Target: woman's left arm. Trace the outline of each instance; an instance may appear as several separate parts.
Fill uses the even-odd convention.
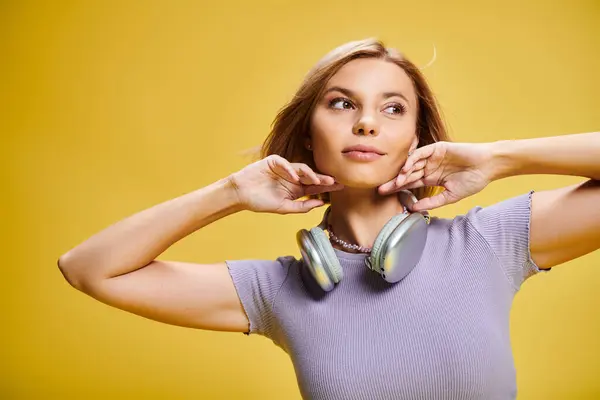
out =
[[[533,261],[542,269],[547,269],[577,258],[600,248],[600,132],[551,137],[504,141],[490,143],[491,157],[489,172],[491,181],[517,175],[532,174],[547,174],[570,175],[591,178],[583,183],[556,189],[536,192],[532,194],[530,233],[530,250]]]
[[[421,199],[412,206],[412,211],[429,210],[458,201],[480,191],[492,181],[512,176],[528,174],[554,174],[586,177],[591,180],[576,185],[532,193],[530,232],[530,248],[533,261],[542,269],[547,269],[591,252],[600,248],[600,132],[540,138],[500,141],[488,143],[466,143],[438,142],[416,149],[409,156],[397,177],[379,187],[380,194],[388,194],[404,189],[411,189],[427,186],[444,187],[444,191],[434,196]]]

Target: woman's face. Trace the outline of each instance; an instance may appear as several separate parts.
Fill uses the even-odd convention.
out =
[[[312,116],[309,143],[312,148],[315,164],[319,172],[332,176],[339,182],[349,187],[362,188],[371,188],[379,186],[396,176],[406,159],[409,150],[416,147],[418,140],[416,136],[417,102],[412,82],[404,70],[392,63],[380,59],[355,59],[346,64],[329,80]],[[355,146],[369,146],[363,148]]]

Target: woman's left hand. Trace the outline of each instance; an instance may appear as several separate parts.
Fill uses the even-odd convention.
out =
[[[447,204],[451,204],[480,191],[488,185],[491,181],[492,156],[491,143],[455,143],[441,141],[418,148],[407,159],[398,176],[379,187],[379,193],[383,195],[389,194],[405,189],[411,189],[426,186],[440,186],[445,189],[442,193],[428,198],[421,199],[413,205],[412,211],[422,211],[437,208]]]

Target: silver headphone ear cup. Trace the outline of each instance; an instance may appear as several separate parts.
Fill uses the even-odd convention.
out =
[[[339,283],[343,277],[343,271],[340,263],[335,253],[328,237],[322,229],[318,227],[316,227],[309,230],[315,243],[323,258],[325,268],[330,277],[335,283]]]
[[[372,269],[378,273],[382,273],[381,269],[382,265],[380,264],[381,256],[381,251],[384,245],[392,233],[409,215],[402,213],[403,214],[398,214],[393,217],[386,223],[377,236],[372,249],[370,256],[369,256]]]
[[[304,229],[298,231],[296,236],[297,242],[301,255],[304,264],[317,284],[326,292],[331,291],[334,287],[334,283],[326,269],[326,262],[317,245],[312,234],[308,231]]]
[[[421,259],[426,244],[428,225],[425,217],[420,213],[413,213],[400,222],[384,241],[378,255],[378,264],[381,270],[383,278],[390,283],[394,283],[403,279],[411,272]]]

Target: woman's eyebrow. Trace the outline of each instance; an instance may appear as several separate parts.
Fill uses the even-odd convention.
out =
[[[355,93],[352,90],[345,88],[337,86],[334,86],[329,88],[322,94],[324,95],[330,92],[334,91],[338,91],[348,96],[349,97],[356,97]],[[397,97],[401,97],[403,99],[407,102],[409,102],[407,98],[402,93],[398,92],[390,91],[392,92],[384,92],[382,95],[384,99],[397,96]]]

